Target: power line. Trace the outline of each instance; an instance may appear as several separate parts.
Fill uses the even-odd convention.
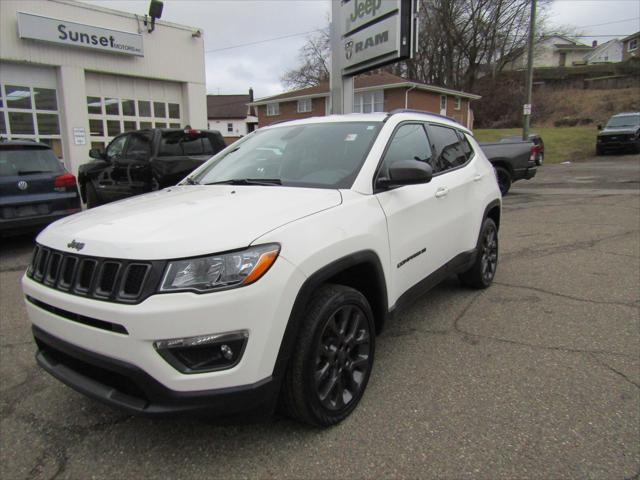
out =
[[[615,21],[604,23],[592,25],[581,26],[575,27],[578,28],[586,28],[595,27],[620,23],[626,22],[629,21],[640,20],[640,17],[634,17],[636,18],[632,18]]]
[[[312,33],[319,32],[326,29],[316,29],[314,30],[286,35],[257,41],[240,44],[234,45],[213,49],[205,50],[205,53],[209,53],[226,50],[238,48],[255,45],[278,40],[300,36],[307,35]]]

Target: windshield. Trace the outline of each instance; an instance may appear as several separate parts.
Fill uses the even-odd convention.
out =
[[[50,149],[34,148],[17,148],[13,146],[9,148],[5,147],[0,147],[0,176],[14,176],[27,174],[46,173],[56,173],[62,171],[62,167],[59,161]]]
[[[640,125],[640,115],[626,115],[620,116],[613,117],[609,120],[607,124],[607,128],[616,127],[624,127],[629,126],[631,127]]]
[[[206,166],[190,179],[188,183],[208,184],[217,183],[260,184],[328,188],[350,188],[358,173],[367,153],[381,126],[382,122],[335,122],[276,127],[259,131],[238,142],[225,151],[211,159]]]

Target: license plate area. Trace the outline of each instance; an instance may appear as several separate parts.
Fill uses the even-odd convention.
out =
[[[46,215],[50,213],[50,209],[48,204],[25,205],[13,207],[4,207],[2,210],[2,215],[4,219],[24,218],[25,217]]]

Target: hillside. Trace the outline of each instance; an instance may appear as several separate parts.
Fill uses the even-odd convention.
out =
[[[534,81],[532,121],[534,125],[549,126],[595,125],[605,122],[611,115],[624,111],[640,111],[640,61],[616,64],[596,65],[584,67],[535,69],[534,74]],[[513,128],[521,126],[524,95],[524,72],[504,72],[495,78],[485,77],[479,80],[473,92],[483,96],[473,104],[476,128]],[[591,88],[597,83],[601,86],[610,86],[609,83],[627,88],[603,89]]]

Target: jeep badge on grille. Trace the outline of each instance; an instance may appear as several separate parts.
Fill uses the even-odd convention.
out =
[[[75,239],[68,243],[67,246],[68,248],[75,249],[78,251],[82,250],[84,248],[85,244],[80,242],[76,242]]]

